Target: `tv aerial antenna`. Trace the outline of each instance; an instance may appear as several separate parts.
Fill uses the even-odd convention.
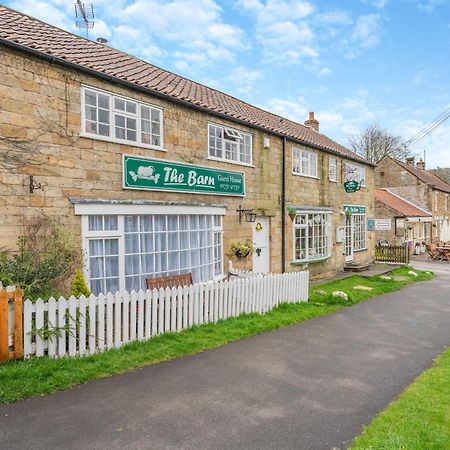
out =
[[[86,38],[89,38],[89,29],[92,29],[94,26],[94,17],[95,19],[93,4],[89,4],[85,3],[80,0],[76,0],[75,6],[76,26],[77,28],[81,28],[85,29],[86,34]]]

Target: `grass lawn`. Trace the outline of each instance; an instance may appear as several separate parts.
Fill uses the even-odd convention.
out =
[[[434,367],[426,371],[415,380],[397,400],[393,402],[372,421],[354,441],[351,450],[450,450],[450,349],[437,358]]]
[[[45,357],[19,361],[10,361],[0,365],[0,403],[7,403],[34,396],[42,395],[69,388],[92,379],[110,376],[159,362],[197,353],[223,345],[230,342],[327,314],[378,295],[400,289],[407,284],[417,281],[422,281],[432,279],[434,274],[417,271],[418,277],[408,275],[410,268],[399,268],[393,274],[407,276],[406,281],[383,280],[378,277],[368,279],[357,276],[342,280],[316,285],[311,288],[310,302],[281,305],[264,315],[250,314],[221,321],[216,324],[208,324],[194,327],[179,333],[168,333],[147,341],[135,342],[126,345],[119,349],[114,349],[93,356],[73,358],[52,359]],[[348,301],[331,298],[331,292],[335,290],[345,291],[350,296]],[[357,285],[364,285],[374,288],[370,291],[357,291],[352,288]],[[316,293],[320,290],[326,293]]]

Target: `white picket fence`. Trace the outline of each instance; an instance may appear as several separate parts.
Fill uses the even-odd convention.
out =
[[[46,302],[40,299],[33,303],[27,299],[24,303],[24,352],[26,358],[33,356],[39,357],[47,354],[52,357],[87,355],[118,347],[131,341],[148,339],[166,332],[176,332],[197,325],[212,322],[250,312],[265,313],[281,303],[308,301],[309,272],[303,271],[293,273],[271,274],[254,278],[241,278],[213,283],[196,284],[188,287],[169,288],[151,291],[127,292],[120,292],[113,294],[76,298],[52,298]]]

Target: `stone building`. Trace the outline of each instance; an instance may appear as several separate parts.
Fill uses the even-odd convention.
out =
[[[374,234],[367,231],[367,218],[374,215],[374,171],[372,165],[319,132],[319,123],[312,112],[304,125],[262,110],[221,92],[181,77],[105,45],[84,39],[0,5],[0,156],[0,246],[13,246],[20,231],[21,217],[43,213],[58,217],[80,238],[85,254],[85,273],[92,291],[141,288],[146,277],[192,272],[195,282],[226,277],[231,244],[249,239],[256,244],[253,255],[240,263],[241,267],[260,272],[301,270],[308,266],[313,277],[324,277],[343,270],[345,262],[366,263],[374,259]],[[352,194],[344,191],[343,180],[361,180],[361,188]]]
[[[433,242],[446,241],[450,241],[449,210],[449,205],[450,185],[433,173],[425,169],[425,163],[422,159],[416,163],[413,157],[405,163],[386,156],[378,164],[375,170],[375,183],[376,187],[389,189],[389,191],[400,196],[416,205],[423,210],[431,212],[432,216],[432,222],[425,232],[427,237]]]
[[[400,245],[407,244],[413,251],[417,243],[421,247],[423,242],[431,242],[432,226],[432,214],[416,205],[412,202],[393,192],[389,189],[375,189],[375,224],[376,238],[377,242],[386,241],[391,245]]]

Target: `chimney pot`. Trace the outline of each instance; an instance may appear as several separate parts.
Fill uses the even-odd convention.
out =
[[[418,169],[425,170],[425,160],[424,162],[422,158],[416,163],[416,166]]]
[[[315,119],[314,112],[309,112],[308,120],[307,120],[304,122],[305,126],[309,127],[313,129],[317,132],[319,132],[319,121]]]
[[[415,163],[415,158],[413,157],[409,157],[406,159],[406,163],[410,165],[414,165]]]

